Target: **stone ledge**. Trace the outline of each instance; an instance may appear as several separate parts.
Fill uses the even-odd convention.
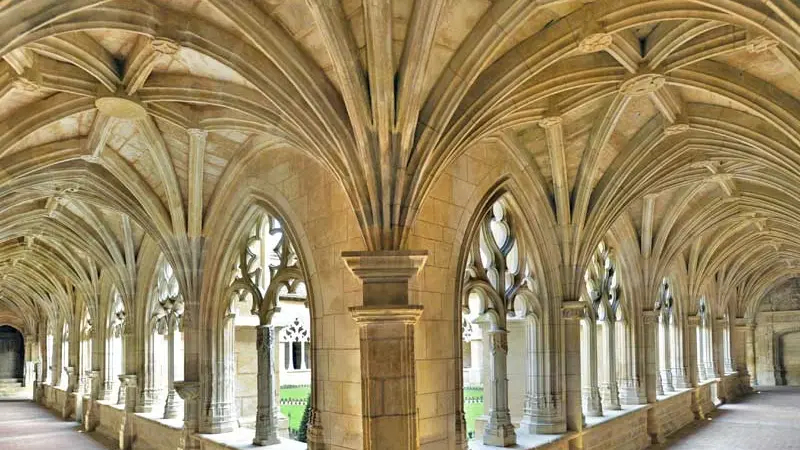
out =
[[[654,404],[645,404],[641,405],[622,405],[622,410],[603,410],[603,416],[597,417],[585,417],[585,429],[589,429],[597,427],[613,421],[624,416],[638,412],[645,411],[653,407]]]
[[[231,432],[215,434],[198,434],[194,438],[202,443],[202,448],[206,450],[219,449],[256,449],[307,450],[307,444],[292,440],[280,438],[280,443],[274,445],[262,446],[257,446],[253,444],[253,439],[255,435],[255,431],[250,429],[240,428]]]

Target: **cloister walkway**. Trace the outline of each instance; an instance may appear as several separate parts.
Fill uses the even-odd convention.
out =
[[[45,408],[31,401],[32,400],[18,399],[0,399],[0,450],[29,450],[78,449],[83,450],[106,449],[111,448],[107,443],[99,442],[93,437],[84,433],[78,432],[78,424],[73,421],[64,421]]]
[[[679,450],[704,450],[708,449],[743,450],[800,450],[800,387],[773,387],[771,388],[757,388],[757,394],[747,396],[735,403],[723,405],[711,416],[711,420],[695,423],[672,436],[660,449]]]

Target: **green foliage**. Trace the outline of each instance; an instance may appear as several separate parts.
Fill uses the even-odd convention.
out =
[[[308,424],[310,418],[311,410],[311,398],[310,394],[309,394],[299,427],[297,434],[297,440],[301,442],[307,442],[307,438]]]

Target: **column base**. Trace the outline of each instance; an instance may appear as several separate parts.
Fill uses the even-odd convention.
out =
[[[620,402],[625,405],[639,405],[646,404],[647,402],[646,394],[642,388],[637,382],[632,385],[621,387],[619,394]]]
[[[542,395],[531,398],[528,400],[523,417],[520,423],[519,430],[520,434],[560,434],[566,432],[567,426],[561,405],[560,395],[546,396]]]
[[[516,444],[516,435],[513,425],[507,412],[495,412],[490,414],[489,421],[485,427],[483,435],[483,444],[487,445],[503,447],[510,446]]]
[[[219,434],[233,431],[239,427],[239,425],[234,413],[232,404],[228,402],[220,402],[216,403],[212,403],[208,409],[209,413],[204,417],[200,432],[206,434]]]
[[[616,385],[604,385],[601,389],[601,398],[603,403],[603,407],[607,410],[621,410],[620,398],[619,397],[619,392],[616,387]]]
[[[585,415],[591,417],[599,417],[603,416],[603,409],[600,395],[599,390],[595,389],[590,389],[588,390],[584,389],[583,398],[583,404],[586,406]]]
[[[182,401],[174,389],[171,389],[167,396],[163,418],[166,419],[174,419],[182,417],[183,406],[183,402]]]

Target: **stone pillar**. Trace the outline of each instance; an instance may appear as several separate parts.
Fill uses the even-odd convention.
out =
[[[137,381],[137,376],[134,374],[124,374],[119,376],[120,386],[118,404],[124,405],[125,412],[120,422],[118,430],[118,444],[120,450],[128,450],[132,448],[133,437],[133,414],[135,410]]]
[[[693,389],[691,403],[691,408],[696,420],[701,420],[705,418],[705,414],[699,396],[698,388],[700,381],[701,372],[700,371],[703,366],[699,360],[702,349],[701,340],[702,334],[700,331],[700,316],[689,316],[687,319],[686,347],[689,351],[688,357],[689,363],[690,384]]]
[[[290,438],[289,429],[289,419],[280,410],[280,365],[283,361],[280,361],[280,336],[281,330],[285,327],[281,324],[275,324],[273,327],[273,336],[271,358],[272,356],[272,379],[274,395],[273,408],[275,409],[276,425],[279,437],[284,438]]]
[[[83,425],[84,423],[84,431],[89,432],[94,431],[98,424],[98,420],[95,402],[97,400],[97,396],[99,389],[100,370],[92,370],[86,375],[90,386],[88,390],[88,398],[84,397],[85,407],[83,408],[84,416]]]
[[[706,354],[706,337],[701,323],[699,322],[700,318],[698,317],[698,324],[689,324],[694,326],[696,341],[696,355],[695,362],[697,369],[698,383],[707,379],[708,375],[706,371],[705,352]]]
[[[373,252],[342,252],[342,258],[352,273],[362,281],[363,305],[349,308],[351,313],[358,326],[360,335],[363,441],[363,450],[415,450],[419,448],[417,408],[416,403],[416,376],[414,346],[415,339],[414,326],[422,314],[423,306],[409,304],[409,280],[423,268],[428,252],[408,251],[377,251]]]
[[[715,327],[712,326],[711,320],[707,320],[704,336],[704,358],[706,378],[709,379],[716,378],[716,366],[715,362],[716,356],[714,349],[717,340],[714,334]]]
[[[562,313],[564,332],[564,341],[566,414],[567,430],[579,432],[583,429],[584,423],[582,404],[581,359],[581,322],[586,318],[586,303],[578,301],[564,301],[562,305]]]
[[[613,318],[608,318],[600,325],[603,332],[601,343],[603,350],[604,359],[606,363],[603,368],[602,383],[600,387],[603,407],[608,410],[621,410],[617,380],[616,363],[616,341],[615,324]]]
[[[582,367],[582,379],[583,403],[586,407],[586,415],[593,417],[602,416],[603,412],[601,398],[598,383],[597,356],[597,334],[596,330],[597,326],[595,320],[591,318],[586,318],[585,323],[586,338],[581,341],[582,349],[581,355],[583,360]]]
[[[684,356],[684,335],[682,327],[678,323],[672,322],[675,323],[671,333],[672,341],[671,347],[673,364],[672,369],[672,373],[673,387],[676,389],[689,389],[691,386],[688,375],[686,362]]]
[[[490,347],[489,386],[493,393],[492,399],[493,403],[489,405],[489,417],[484,430],[483,441],[485,445],[499,446],[503,447],[512,445],[517,441],[513,425],[511,421],[508,403],[507,357],[508,351],[507,330],[496,328],[489,331],[487,338]]]
[[[560,405],[555,401],[555,397],[544,391],[544,383],[542,383],[544,366],[540,362],[544,344],[537,336],[537,327],[533,318],[529,317],[525,324],[525,330],[526,388],[522,419],[520,423],[520,433],[531,434],[563,433],[564,429],[564,421]]]
[[[274,329],[271,325],[261,325],[257,327],[257,360],[258,366],[257,385],[258,389],[257,408],[255,427],[254,445],[271,445],[279,443],[278,432],[278,425],[275,401],[275,387],[273,382],[274,372],[274,360],[272,355],[274,347],[275,334]]]
[[[145,344],[143,348],[142,363],[139,367],[143,376],[139,383],[138,398],[136,402],[136,412],[141,413],[151,413],[160,395],[159,389],[155,387],[154,372],[154,336],[152,330],[145,339]]]
[[[184,423],[179,444],[178,450],[198,450],[202,447],[193,436],[198,432],[199,418],[199,405],[200,383],[196,381],[178,381],[174,383],[175,391],[180,397],[185,408],[184,415]]]
[[[658,346],[659,330],[660,326],[657,313],[654,311],[643,311],[644,352],[645,356],[645,394],[648,403],[655,404],[657,401],[659,378],[659,372],[658,364],[659,357]],[[647,412],[647,429],[651,439],[651,443],[656,444],[664,442],[664,435],[658,415],[655,408],[650,408]]]
[[[167,338],[168,356],[168,378],[167,395],[165,404],[164,419],[171,419],[178,418],[183,409],[183,405],[181,400],[175,389],[175,337],[177,325],[177,317],[172,312],[167,316],[168,326]]]
[[[75,367],[69,366],[65,367],[66,381],[64,402],[62,406],[61,414],[63,419],[69,419],[75,410],[74,403],[76,400],[72,394],[75,390],[77,373]]]
[[[616,333],[617,377],[619,388],[620,403],[627,405],[635,405],[646,404],[647,402],[643,384],[644,376],[643,372],[644,368],[641,357],[642,353],[636,350],[641,346],[635,344],[638,342],[635,324],[619,321],[615,324],[617,329]]]
[[[659,327],[659,333],[660,341],[664,344],[660,346],[660,360],[659,365],[662,388],[664,392],[671,392],[676,390],[673,385],[671,365],[671,330],[672,326],[670,318],[662,316],[662,320]]]

